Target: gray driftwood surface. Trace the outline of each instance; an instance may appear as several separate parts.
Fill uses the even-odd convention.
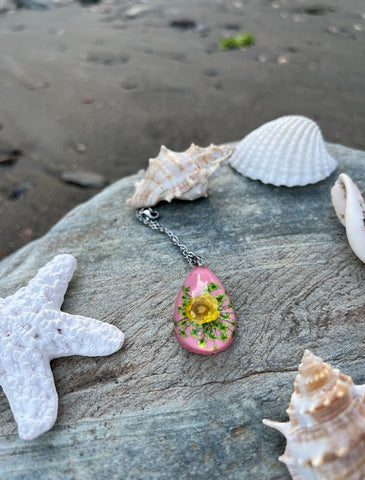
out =
[[[26,284],[38,269],[58,253],[70,253],[77,258],[78,268],[66,294],[63,311],[89,316],[114,324],[126,333],[126,341],[122,350],[107,358],[72,357],[56,359],[52,363],[59,400],[58,420],[52,430],[30,442],[18,440],[15,424],[5,396],[0,393],[0,477],[6,479],[231,479],[284,480],[290,478],[285,466],[276,460],[284,449],[284,439],[279,433],[262,425],[262,418],[285,420],[294,380],[304,349],[308,348],[353,378],[356,384],[365,383],[364,324],[365,266],[353,254],[347,243],[344,228],[337,220],[330,200],[330,189],[339,173],[346,171],[365,192],[365,153],[330,144],[329,149],[339,163],[337,171],[328,179],[316,185],[291,189],[268,186],[242,177],[227,166],[211,184],[208,198],[190,202],[175,202],[159,207],[161,218],[190,248],[204,257],[205,263],[222,281],[234,302],[239,322],[238,335],[232,347],[217,356],[201,356],[189,353],[179,346],[172,332],[172,313],[176,295],[190,269],[168,239],[140,224],[125,206],[125,200],[133,193],[136,177],[124,178],[69,213],[42,238],[30,244],[0,263],[0,296],[7,296]]]

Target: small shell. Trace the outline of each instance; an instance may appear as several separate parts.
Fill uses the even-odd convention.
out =
[[[332,203],[334,207],[339,220],[345,227],[348,241],[352,249],[359,259],[365,263],[365,202],[359,190],[350,177],[342,172],[331,190]]]
[[[328,153],[320,130],[317,124],[306,117],[290,115],[279,118],[263,125],[249,134],[238,144],[235,152],[230,162],[231,166],[244,176],[277,186],[283,185],[288,187],[312,184],[322,180],[331,174],[336,167],[336,162]]]
[[[162,146],[158,156],[154,159],[150,159],[149,166],[143,180],[137,183],[135,195],[126,201],[127,206],[134,208],[149,207],[153,206],[163,200],[170,202],[175,198],[183,200],[193,200],[200,197],[207,196],[208,180],[216,171],[231,155],[234,147],[228,146],[219,147],[212,144],[204,149],[191,143],[191,145],[185,152],[174,152]]]
[[[285,453],[278,459],[286,464],[294,480],[360,480],[365,478],[365,386],[356,386],[350,378],[306,350],[295,381],[295,391],[292,395],[290,405],[287,411],[290,421],[285,423],[263,420],[264,424],[276,429],[285,435],[287,442]]]

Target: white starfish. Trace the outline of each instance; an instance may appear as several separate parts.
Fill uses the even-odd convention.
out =
[[[71,255],[63,254],[57,256],[39,271],[26,287],[22,288],[13,295],[0,300],[0,383],[6,395],[18,426],[19,437],[28,440],[33,439],[51,428],[56,421],[58,402],[58,398],[49,361],[54,358],[74,355],[97,356],[108,355],[118,350],[123,344],[124,334],[114,326],[91,318],[65,313],[60,311],[68,284],[76,267],[76,260]]]

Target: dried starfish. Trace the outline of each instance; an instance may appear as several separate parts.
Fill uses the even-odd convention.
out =
[[[0,383],[6,395],[18,426],[19,437],[28,440],[33,439],[51,428],[56,420],[58,403],[58,399],[50,364],[50,359],[72,355],[99,356],[112,354],[122,346],[125,335],[115,326],[90,318],[66,313],[60,311],[68,284],[76,267],[76,260],[71,255],[63,254],[57,256],[39,271],[31,281],[13,295],[0,300]]]

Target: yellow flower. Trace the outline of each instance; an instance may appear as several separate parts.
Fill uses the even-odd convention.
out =
[[[219,317],[220,313],[218,309],[218,302],[216,298],[211,295],[207,293],[203,295],[192,298],[188,304],[186,308],[186,314],[189,320],[199,325],[206,323],[211,322],[215,320]]]

